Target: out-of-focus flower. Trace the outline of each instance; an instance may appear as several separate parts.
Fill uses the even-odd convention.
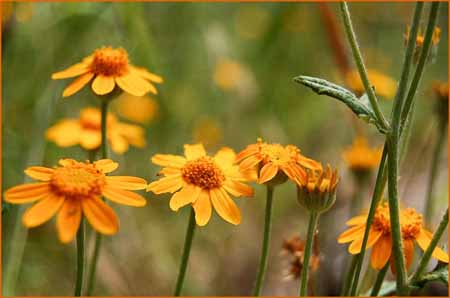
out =
[[[94,93],[98,95],[103,95],[111,93],[115,89],[116,84],[124,91],[132,95],[138,96],[142,96],[150,92],[157,94],[157,90],[152,83],[162,83],[163,79],[159,76],[149,72],[146,69],[134,66],[129,63],[128,54],[123,48],[102,47],[102,48],[95,50],[93,54],[85,58],[80,62],[62,71],[58,72],[52,74],[52,79],[64,79],[78,77],[63,91],[63,97],[67,97],[72,95],[80,90],[93,79],[91,87]]]
[[[241,215],[239,209],[229,195],[230,194],[236,197],[246,196],[247,197],[253,196],[253,189],[249,186],[243,183],[252,179],[252,171],[243,172],[239,170],[238,166],[234,164],[236,153],[230,148],[223,148],[216,153],[213,157],[208,156],[202,144],[184,145],[184,156],[157,154],[152,157],[152,162],[163,167],[160,173],[164,177],[147,185],[147,191],[151,191],[156,194],[167,193],[174,193],[169,204],[171,210],[176,211],[183,206],[190,205],[194,208],[196,223],[200,226],[204,226],[209,222],[213,207],[218,214],[226,221],[235,225],[241,223]]]
[[[375,93],[387,99],[391,99],[395,96],[396,88],[397,84],[395,80],[388,76],[376,70],[372,69],[368,69],[368,75],[370,82],[375,88]],[[349,88],[352,89],[359,97],[365,93],[365,89],[360,77],[359,73],[356,69],[347,73],[346,78],[346,82]]]
[[[435,94],[435,96],[437,100],[435,106],[435,110],[443,122],[447,123],[448,121],[448,110],[449,108],[448,103],[449,105],[448,88],[449,90],[448,82],[437,82],[437,81],[433,83],[432,88]]]
[[[127,93],[122,93],[114,102],[114,108],[118,115],[122,117],[131,121],[143,124],[147,124],[151,122],[157,118],[159,113],[159,107],[158,102],[154,99],[150,97],[146,96],[140,97],[131,95]]]
[[[258,168],[258,184],[268,183],[275,185],[285,182],[288,178],[295,182],[299,183],[306,182],[307,175],[305,169],[311,169],[316,170],[321,169],[321,164],[314,160],[307,158],[300,153],[300,149],[293,145],[282,146],[281,144],[263,142],[262,138],[258,138],[257,143],[249,145],[237,155],[236,162],[240,163],[240,167],[243,171],[254,168]]]
[[[32,20],[31,19],[33,15],[33,6],[34,4],[30,2],[23,2],[19,3],[16,3],[15,10],[15,16],[17,21],[21,23],[24,23],[30,20]]]
[[[217,145],[222,140],[223,136],[222,129],[217,121],[213,119],[206,118],[204,119],[200,119],[196,124],[193,131],[193,138],[196,143],[202,143],[207,148],[211,148]]]
[[[60,121],[46,131],[46,138],[54,142],[61,147],[68,147],[78,145],[87,150],[95,150],[99,148],[101,144],[101,113],[99,109],[90,107],[81,110],[79,119],[64,119]],[[107,120],[107,138],[111,145],[111,149],[118,154],[122,154],[128,150],[130,145],[141,148],[146,146],[144,129],[138,126],[121,122],[111,113],[108,113]]]
[[[372,169],[376,168],[379,164],[381,159],[382,150],[379,148],[370,148],[368,144],[368,140],[363,137],[356,137],[353,142],[352,146],[345,149],[342,154],[342,157],[345,161],[350,169],[357,175],[369,173]]]
[[[432,39],[432,44],[429,56],[428,59],[429,57],[432,61],[435,57],[437,52],[437,46],[440,41],[440,38],[441,30],[439,27],[435,27],[433,32]],[[424,40],[424,36],[420,30],[419,31],[416,40],[414,52],[414,62],[417,63],[419,59],[423,46]],[[408,26],[404,35],[405,45],[405,47],[409,38],[410,30],[409,26]]]
[[[11,1],[7,1],[3,2],[3,0],[0,4],[1,5],[2,23],[4,23],[8,22],[13,14],[13,7],[14,3]]]
[[[393,269],[392,258],[393,260],[392,250],[391,227],[390,222],[389,207],[387,203],[383,202],[377,207],[370,230],[366,249],[372,247],[371,258],[371,266],[375,269],[379,270],[385,266],[387,262],[391,259],[391,269]],[[410,266],[414,255],[414,241],[416,241],[419,247],[425,251],[428,247],[432,238],[432,233],[422,227],[422,215],[418,213],[413,208],[401,209],[400,218],[401,230],[403,241],[405,259],[407,268]],[[345,243],[352,242],[348,249],[349,253],[354,254],[358,254],[361,250],[363,238],[367,220],[367,214],[354,217],[345,223],[352,227],[338,236],[338,243]],[[448,263],[448,254],[437,246],[433,252],[432,256],[440,261]]]
[[[4,200],[12,204],[23,204],[38,201],[23,214],[23,224],[28,228],[36,227],[46,222],[58,213],[56,225],[60,241],[64,243],[71,242],[79,227],[83,214],[96,231],[106,235],[115,234],[119,228],[119,222],[112,208],[107,205],[101,200],[102,196],[113,202],[130,206],[141,207],[146,205],[145,198],[131,191],[145,189],[147,182],[143,179],[130,176],[106,176],[105,174],[114,171],[119,164],[108,159],[99,160],[93,163],[87,162],[79,162],[72,159],[61,159],[58,166],[54,168],[35,166],[27,168],[25,172],[28,176],[41,182],[24,184],[10,188],[4,193]]]
[[[289,256],[289,268],[286,272],[286,277],[289,279],[299,279],[300,277],[303,266],[303,259],[305,247],[306,242],[299,237],[301,236],[294,236],[289,239],[283,240],[282,250],[282,254]],[[309,267],[312,273],[317,271],[319,267],[320,263],[320,253],[318,243],[317,234],[315,234],[314,237],[312,254],[309,263]]]
[[[248,39],[259,39],[266,31],[269,23],[270,17],[269,12],[265,9],[258,6],[240,6],[237,11],[235,17],[235,28],[238,34],[242,37]]]
[[[298,182],[297,193],[298,202],[309,211],[321,213],[326,211],[332,207],[336,199],[336,187],[339,181],[338,173],[337,170],[332,171],[329,164],[324,172],[321,168],[318,170],[307,170],[306,180]]]

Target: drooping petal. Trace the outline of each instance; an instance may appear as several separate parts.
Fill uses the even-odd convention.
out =
[[[124,123],[118,123],[114,125],[114,130],[117,130],[120,135],[124,138],[125,138],[128,143],[136,147],[141,148],[145,147],[146,143],[145,136],[145,131],[142,127],[135,125]]]
[[[180,175],[174,175],[170,176],[167,176],[160,179],[151,183],[147,186],[147,191],[151,191],[156,194],[167,193],[173,193],[177,191],[182,187],[184,182]]]
[[[158,175],[170,176],[175,175],[181,175],[181,169],[177,168],[164,167],[160,172],[159,170]]]
[[[140,76],[155,83],[163,83],[163,78],[146,70],[146,69],[134,66],[130,66],[130,68]]]
[[[261,168],[259,175],[259,178],[258,183],[262,184],[269,181],[275,177],[278,172],[279,169],[278,166],[273,164],[274,163],[269,162]]]
[[[367,215],[361,215],[352,218],[346,222],[346,225],[351,226],[365,224],[367,220]]]
[[[54,173],[54,169],[45,167],[37,166],[31,166],[33,167],[28,167],[24,172],[26,173],[25,174],[34,179],[42,181],[49,181]]]
[[[432,239],[432,234],[428,231],[422,228],[419,234],[416,238],[416,240],[420,248],[424,251],[427,249]],[[447,253],[440,248],[436,246],[432,254],[432,256],[440,261],[447,263],[449,262],[449,258]]]
[[[98,95],[104,95],[109,93],[113,90],[115,86],[115,82],[113,77],[101,75],[99,73],[93,81],[91,86],[93,91]]]
[[[59,209],[64,201],[64,197],[55,195],[51,193],[47,198],[43,199],[28,209],[24,214],[22,220],[24,225],[29,228],[35,227],[40,225],[44,223],[50,219]]]
[[[195,212],[195,217],[197,225],[202,226],[206,225],[209,221],[211,217],[212,211],[210,196],[208,191],[202,190],[197,200],[193,203],[193,207]]]
[[[101,132],[98,130],[88,129],[84,129],[82,130],[81,130],[79,138],[81,147],[87,150],[93,150],[99,148],[101,144]]]
[[[235,162],[236,154],[233,149],[232,149],[228,147],[223,147],[215,154],[214,158],[217,163],[223,166],[230,166]]]
[[[72,82],[69,86],[64,89],[63,93],[63,97],[67,97],[72,95],[77,92],[81,89],[94,77],[93,73],[88,72],[82,75]]]
[[[239,197],[243,196],[248,197],[252,197],[254,194],[253,188],[243,183],[229,179],[227,180],[226,180],[223,186],[226,191],[227,191],[234,196]]]
[[[146,188],[147,187],[147,183],[145,179],[140,178],[131,176],[107,176],[106,179],[107,184],[112,187],[117,188],[128,190],[141,190]]]
[[[116,83],[118,84],[121,89],[130,94],[136,96],[144,96],[146,93],[151,92],[154,94],[158,94],[156,88],[150,83],[136,74],[135,72],[130,71],[129,73],[123,76],[117,77],[115,79]]]
[[[198,144],[190,145],[186,144],[185,146],[184,144],[184,153],[187,159],[190,160],[194,160],[201,157],[206,156],[206,152],[204,147],[202,144]]]
[[[359,225],[361,226],[356,226],[349,229],[340,234],[338,238],[338,243],[345,243],[353,241],[359,238],[363,237],[366,226],[364,225]]]
[[[388,233],[388,235],[384,235],[381,237],[379,239],[374,245],[372,249],[371,256],[371,264],[373,268],[379,270],[383,268],[389,260],[391,255],[392,249],[392,242],[391,237]]]
[[[20,204],[33,202],[44,198],[50,195],[50,191],[49,184],[44,182],[39,183],[32,183],[19,185],[11,188],[7,190],[4,194],[4,200],[9,203],[14,204]]]
[[[301,185],[305,185],[307,182],[307,178],[305,170],[299,166],[295,164],[289,164],[291,165],[286,165],[282,167],[283,172],[288,176],[290,180],[294,181],[298,184]]]
[[[66,199],[59,212],[57,218],[56,227],[57,225],[58,236],[61,242],[68,243],[72,241],[76,234],[78,230],[81,220],[81,201],[74,199]]]
[[[130,191],[117,188],[107,185],[104,189],[102,194],[106,198],[114,202],[121,204],[130,206],[139,207],[145,206],[147,202],[145,198],[142,196],[136,193]]]
[[[201,188],[193,185],[187,185],[180,190],[180,191],[175,193],[170,200],[169,206],[172,211],[178,211],[178,209],[184,206],[195,202],[199,196],[202,190]]]
[[[252,144],[248,146],[246,148],[237,154],[236,158],[236,162],[239,162],[244,159],[252,155],[253,155],[257,154],[260,150],[259,151],[259,146],[255,144]]]
[[[99,232],[108,235],[114,234],[118,231],[119,225],[118,219],[112,208],[107,205],[101,200],[98,198],[92,197],[94,198],[86,198],[82,200],[82,209],[85,216],[94,229]]]
[[[104,173],[108,173],[112,172],[118,168],[119,164],[115,162],[110,159],[103,159],[99,160],[94,162],[94,163],[97,169],[98,169]]]
[[[381,231],[371,229],[369,233],[368,241],[367,244],[366,249],[368,249],[375,244],[382,235]],[[363,239],[363,236],[352,242],[348,249],[349,253],[353,254],[357,254],[361,251]]]
[[[56,79],[63,79],[75,77],[84,74],[89,71],[89,66],[86,64],[82,62],[75,64],[62,71],[57,72],[52,74],[51,78],[55,80]]]
[[[165,167],[177,168],[181,168],[185,165],[186,161],[185,157],[175,155],[163,154],[155,154],[151,159],[151,160],[154,164],[159,165]]]
[[[242,161],[239,165],[241,171],[245,171],[254,167],[260,162],[262,161],[262,157],[253,155],[250,156]]]
[[[406,267],[408,270],[412,262],[414,255],[414,244],[413,240],[409,239],[404,239],[403,242],[403,250],[405,258],[406,266]]]
[[[47,130],[45,135],[47,139],[55,143],[60,147],[68,147],[73,146],[79,144],[80,140],[81,126],[78,120],[66,119],[59,122],[53,126],[48,129]]]
[[[219,188],[210,190],[210,196],[212,204],[217,213],[225,220],[230,223],[237,225],[241,222],[241,218],[240,211],[232,199],[228,195],[225,191]]]

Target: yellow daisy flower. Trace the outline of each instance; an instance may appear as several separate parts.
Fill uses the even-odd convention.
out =
[[[119,164],[108,159],[99,160],[93,163],[87,162],[79,162],[72,159],[61,159],[58,166],[54,168],[35,166],[30,167],[25,170],[26,175],[40,182],[24,184],[10,188],[4,194],[4,201],[13,204],[23,204],[38,201],[23,214],[23,224],[29,228],[38,226],[48,221],[58,212],[56,225],[60,241],[64,243],[71,242],[78,230],[83,214],[96,231],[106,235],[115,234],[119,228],[119,221],[112,208],[107,205],[101,200],[102,196],[111,201],[121,204],[130,206],[141,207],[146,205],[145,198],[131,191],[145,189],[146,181],[140,178],[129,176],[106,176],[105,174],[114,171]]]
[[[80,90],[93,79],[91,88],[96,95],[104,95],[112,92],[117,84],[122,90],[132,95],[138,96],[142,96],[149,92],[157,94],[157,90],[152,83],[162,83],[163,79],[159,76],[149,72],[146,69],[134,66],[129,63],[127,52],[122,48],[103,47],[95,50],[93,54],[85,58],[80,62],[62,71],[58,72],[52,74],[52,79],[64,79],[78,77],[63,91],[63,97],[67,97],[72,95]]]
[[[230,197],[230,194],[236,197],[244,196],[249,197],[253,196],[253,189],[242,182],[251,180],[252,171],[246,172],[239,171],[239,167],[233,164],[236,156],[235,152],[230,148],[223,148],[216,153],[213,157],[207,155],[202,144],[196,144],[194,145],[184,145],[184,156],[157,154],[150,158],[152,162],[163,167],[161,173],[164,177],[149,184],[147,190],[156,194],[167,193],[173,193],[169,206],[171,210],[175,211],[184,206],[191,204],[195,212],[195,217],[197,225],[202,226],[206,225],[210,219],[213,207],[218,214],[225,220],[230,223],[237,225],[241,222],[241,215],[239,209]]]
[[[395,95],[397,84],[395,80],[388,76],[376,70],[372,69],[368,69],[368,76],[371,84],[374,86],[376,94],[377,94],[387,99],[392,99]],[[359,72],[356,70],[348,72],[345,78],[347,84],[349,88],[353,90],[358,96],[362,96],[365,92],[364,86],[360,78]]]
[[[377,207],[370,230],[366,249],[372,247],[371,258],[371,265],[374,269],[381,270],[391,258],[391,269],[393,269],[392,260],[392,248],[391,231],[389,209],[387,202],[383,202]],[[425,251],[428,247],[431,241],[433,235],[422,226],[422,217],[414,208],[401,209],[400,218],[406,264],[407,268],[410,266],[414,255],[414,240],[421,249]],[[338,238],[338,243],[346,243],[351,242],[348,251],[352,254],[358,254],[361,250],[363,238],[367,220],[367,215],[360,215],[349,220],[346,224],[352,227],[342,233]],[[437,246],[433,252],[432,256],[440,261],[448,263],[448,254]]]
[[[349,168],[358,173],[362,172],[366,172],[377,167],[380,162],[382,153],[382,149],[378,148],[370,148],[368,144],[368,140],[363,137],[356,137],[353,142],[352,146],[349,147],[343,151],[342,156]]]
[[[299,184],[306,181],[306,173],[305,168],[310,169],[317,170],[321,169],[321,164],[300,154],[300,149],[293,145],[283,146],[279,144],[270,144],[263,142],[261,138],[258,138],[257,143],[249,145],[237,155],[236,162],[240,163],[241,170],[244,171],[257,167],[259,172],[258,177],[258,183],[262,184],[274,180],[278,180],[282,183],[288,178]]]
[[[78,145],[87,150],[94,150],[99,148],[101,144],[101,114],[100,109],[89,107],[82,110],[78,119],[64,119],[60,121],[46,131],[46,138],[51,141],[55,142],[59,147],[66,147]],[[107,138],[111,145],[111,149],[118,154],[122,154],[128,150],[130,144],[136,147],[142,148],[146,146],[145,137],[145,133],[144,129],[138,126],[121,122],[112,114],[108,112],[107,121]]]
[[[124,93],[114,100],[113,107],[117,114],[122,117],[128,120],[142,124],[148,124],[155,120],[158,116],[159,112],[159,106],[158,102],[154,99],[150,97],[146,96],[140,97],[134,96],[127,93]]]

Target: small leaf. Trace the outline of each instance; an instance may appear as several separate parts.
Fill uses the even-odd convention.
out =
[[[320,95],[327,95],[336,99],[346,104],[357,116],[363,120],[376,126],[378,130],[382,133],[386,133],[386,131],[381,127],[376,119],[376,116],[370,103],[370,102],[365,94],[359,100],[355,94],[339,85],[329,82],[323,79],[313,77],[305,76],[299,76],[294,78],[294,81],[298,83],[306,86],[310,88],[315,92]]]
[[[435,270],[423,275],[415,284],[417,286],[422,287],[428,282],[434,281],[438,281],[443,283],[448,286],[448,268],[446,264],[444,265],[438,265]]]

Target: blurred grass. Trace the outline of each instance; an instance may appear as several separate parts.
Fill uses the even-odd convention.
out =
[[[343,230],[353,184],[340,157],[342,149],[350,143],[355,134],[348,112],[336,102],[320,97],[292,82],[293,77],[300,74],[317,76],[342,83],[315,4],[307,3],[137,3],[33,3],[31,17],[23,19],[14,14],[22,4],[14,4],[16,10],[3,26],[3,175],[2,188],[7,188],[25,181],[23,169],[31,165],[54,165],[60,157],[87,158],[80,148],[61,149],[43,139],[45,129],[62,117],[75,117],[83,106],[98,104],[87,86],[71,98],[61,99],[61,93],[67,82],[49,80],[51,73],[69,66],[102,45],[123,46],[129,53],[132,64],[145,67],[166,78],[157,98],[160,116],[147,126],[148,146],[143,150],[133,148],[123,156],[111,155],[121,163],[117,174],[131,174],[153,180],[158,169],[147,160],[155,153],[181,153],[183,144],[193,142],[193,132],[203,118],[214,119],[221,129],[224,137],[211,150],[227,145],[239,151],[260,136],[270,141],[297,144],[307,156],[337,165],[342,175],[336,207],[322,219],[319,229],[323,260],[316,281],[327,281],[316,294],[336,294],[342,273],[342,261],[348,257],[343,246],[336,245],[336,235]],[[121,220],[121,229],[117,236],[106,238],[99,264],[97,295],[166,295],[172,292],[182,249],[188,210],[173,213],[168,209],[168,195],[156,197],[148,193],[149,206],[141,209],[113,206]],[[238,228],[227,224],[214,215],[213,221],[196,233],[184,293],[192,295],[248,295],[254,282],[262,233],[264,194],[262,188],[256,185],[256,198],[237,200],[243,214],[243,222]],[[447,81],[448,9],[446,3],[441,9],[439,23],[443,30],[436,63],[428,67],[418,93],[414,129],[400,184],[405,204],[422,210],[431,149],[429,136],[433,134],[433,96],[429,89],[433,80]],[[72,292],[75,255],[74,245],[63,245],[58,242],[53,222],[29,231],[15,294],[66,295]],[[413,9],[410,3],[356,3],[351,5],[355,25],[368,66],[397,78],[404,49],[403,35]],[[278,255],[282,239],[296,233],[306,234],[305,212],[296,204],[294,185],[283,185],[275,191],[273,235],[265,293],[273,295],[295,295],[299,282],[284,282],[282,273],[286,265]],[[24,237],[25,230],[20,224],[21,209],[13,205],[3,217],[3,267],[18,253],[11,235],[14,228]],[[220,59],[230,59],[238,63],[246,75],[232,90],[223,90],[214,83],[213,76]],[[443,161],[437,193],[443,206],[447,200],[447,158]],[[371,127],[367,132],[374,144],[380,145],[382,140]],[[392,101],[382,101],[383,109],[388,112]]]

